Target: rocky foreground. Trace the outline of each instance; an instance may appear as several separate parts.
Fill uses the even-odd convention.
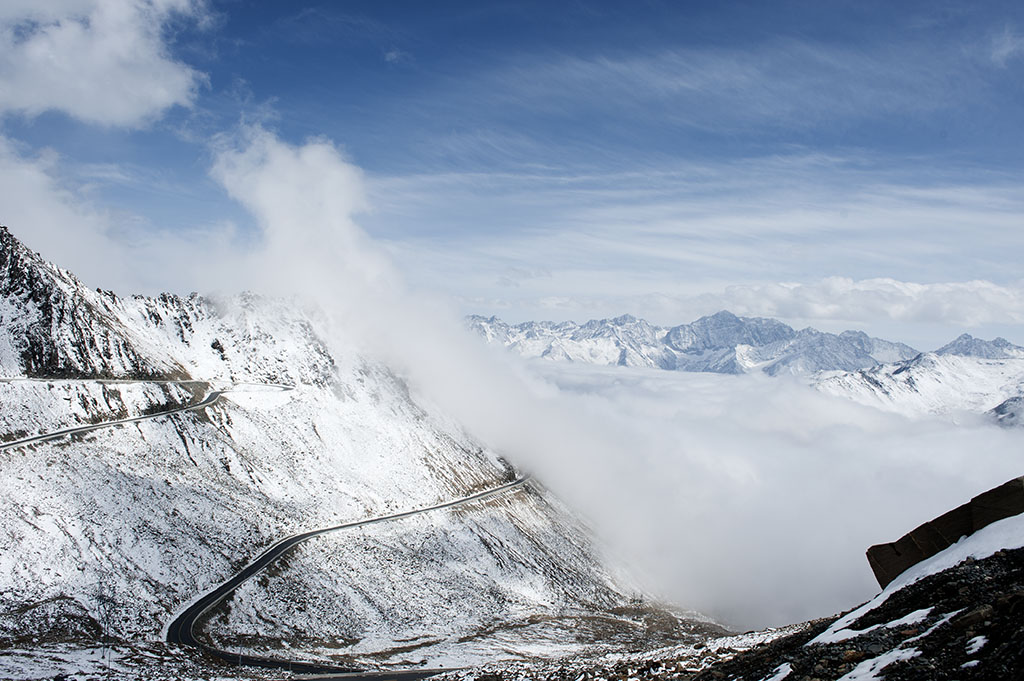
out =
[[[676,679],[688,681],[817,681],[884,679],[888,681],[933,680],[1015,680],[1024,678],[1024,549],[1003,549],[984,559],[968,558],[947,570],[930,575],[835,619],[823,619],[775,632],[762,632],[644,655],[553,666],[496,667],[448,675],[465,681],[507,681],[513,679],[542,679],[546,681],[626,680],[631,679]],[[759,638],[765,641],[749,648]]]

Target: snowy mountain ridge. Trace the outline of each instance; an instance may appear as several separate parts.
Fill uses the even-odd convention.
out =
[[[989,359],[1019,359],[1024,358],[1024,347],[1014,345],[1005,339],[998,337],[990,341],[975,338],[967,333],[961,335],[949,343],[934,352],[938,355],[951,355]]]
[[[862,404],[911,416],[933,413],[968,412],[988,412],[1004,425],[1016,424],[1020,398],[1024,393],[1024,360],[1012,356],[999,359],[936,352],[922,354],[908,361],[868,368],[853,372],[825,372],[812,378],[812,384],[822,392],[851,399]]]
[[[824,370],[854,370],[912,358],[919,352],[904,344],[871,337],[859,330],[833,334],[807,328],[798,331],[775,319],[739,317],[726,310],[686,324],[670,327],[658,327],[628,314],[611,319],[591,320],[581,325],[571,322],[526,322],[510,326],[496,317],[468,316],[468,327],[492,344],[501,345],[523,356],[586,363],[656,368],[669,370],[737,374],[760,371],[770,375],[811,373]]]
[[[470,329],[491,344],[501,346],[524,357],[589,364],[650,368],[676,371],[739,374],[762,372],[772,376],[795,375],[825,393],[846,398],[866,405],[911,416],[963,412],[985,413],[1003,426],[1024,424],[1024,348],[999,337],[989,342],[964,334],[933,352],[922,353],[904,344],[871,337],[861,331],[848,330],[836,335],[807,328],[798,331],[776,319],[745,318],[723,311],[676,327],[659,327],[629,315],[577,324],[573,322],[526,322],[512,326],[495,317],[470,316],[465,320]]]
[[[321,319],[292,303],[245,294],[221,301],[199,296],[122,297],[88,289],[72,275],[49,264],[0,227],[0,433],[5,441],[80,425],[161,412],[201,401],[215,386],[235,388],[206,408],[0,451],[0,511],[6,519],[0,560],[0,645],[96,640],[102,634],[127,642],[157,641],[166,622],[188,602],[236,572],[263,547],[286,535],[443,502],[499,486],[516,476],[510,463],[482,447],[445,417],[421,408],[400,378],[337,338],[324,342]],[[540,656],[578,649],[573,627],[598,613],[626,638],[652,610],[637,606],[632,585],[606,567],[590,537],[573,515],[537,483],[503,496],[304,543],[262,577],[247,582],[202,622],[203,634],[222,648],[247,647],[280,655],[280,640],[290,641],[291,654],[369,662],[490,659],[528,648]],[[289,391],[267,390],[266,384],[289,384]],[[668,636],[686,635],[684,629],[666,629]]]

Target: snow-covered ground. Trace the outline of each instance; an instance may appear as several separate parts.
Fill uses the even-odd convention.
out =
[[[993,409],[1008,399],[1024,395],[1024,358],[1001,358],[997,359],[927,353],[910,361],[851,372],[834,372],[821,374],[814,381],[815,386],[823,392],[853,400],[861,404],[909,416],[943,413],[968,419],[970,414],[978,415]]]
[[[43,432],[161,412],[200,401],[213,389],[228,389],[223,399],[207,407],[0,451],[0,515],[0,639],[6,647],[93,641],[104,635],[136,644],[158,640],[165,623],[186,604],[233,574],[267,545],[289,534],[436,504],[498,486],[516,474],[509,464],[476,442],[448,417],[418,405],[404,382],[382,364],[367,359],[318,315],[293,302],[243,295],[218,301],[200,297],[123,298],[85,288],[73,276],[40,260],[0,229],[0,379],[0,435],[6,442]],[[486,648],[515,651],[515,629],[532,618],[550,621],[583,613],[605,615],[626,630],[636,626],[616,610],[631,604],[635,590],[629,581],[607,569],[591,538],[575,516],[538,485],[492,500],[311,541],[247,584],[213,616],[208,629],[219,640],[259,644],[286,636],[313,651],[340,642],[367,659],[429,633],[440,641],[474,640],[477,656]],[[576,640],[530,636],[519,643],[556,654]],[[456,654],[435,644],[434,659]]]

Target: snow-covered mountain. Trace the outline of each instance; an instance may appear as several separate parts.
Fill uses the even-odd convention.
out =
[[[775,319],[738,317],[726,310],[688,324],[671,327],[659,327],[629,315],[611,319],[593,320],[581,325],[571,322],[526,322],[512,326],[495,317],[469,316],[466,321],[470,328],[491,343],[504,346],[523,356],[607,365],[639,366],[671,370],[738,374],[753,371],[762,371],[771,375],[786,373],[802,374],[826,370],[854,370],[914,357],[919,353],[907,345],[870,337],[863,332],[847,331],[837,335],[808,328],[798,331]]]
[[[987,341],[975,338],[965,333],[934,352],[938,355],[951,355],[989,359],[1019,359],[1024,358],[1024,347],[1017,346],[1002,338],[998,337],[991,341]]]
[[[826,373],[814,378],[814,386],[826,393],[844,397],[871,406],[908,415],[957,412],[991,412],[1007,425],[1015,424],[1020,395],[1024,395],[1024,359],[1008,358],[1001,359],[937,352],[922,354],[910,360],[851,372]]]
[[[807,328],[798,331],[780,321],[763,318],[745,318],[723,311],[684,325],[662,328],[628,315],[578,324],[571,322],[526,322],[512,326],[495,317],[468,316],[468,327],[493,345],[500,345],[524,357],[592,364],[652,368],[691,372],[792,374],[801,376],[822,392],[851,399],[863,404],[908,415],[963,412],[985,413],[1003,426],[1022,425],[1024,394],[1024,349],[998,337],[990,342],[964,334],[932,353],[922,353],[904,344],[871,337],[864,332],[848,330],[836,335]]]
[[[198,401],[214,387],[231,390],[212,407],[0,451],[0,548],[0,643],[93,639],[102,631],[129,641],[158,640],[169,619],[191,600],[233,574],[263,547],[287,534],[438,503],[499,485],[516,475],[509,463],[481,447],[449,420],[416,404],[402,380],[337,337],[327,344],[319,318],[294,304],[246,294],[222,301],[198,296],[123,297],[86,288],[71,274],[45,262],[0,227],[0,436],[10,440],[81,424],[152,413]],[[642,632],[643,607],[637,609],[631,586],[605,568],[585,529],[536,482],[498,498],[302,543],[266,575],[250,581],[206,620],[206,632],[221,645],[277,645],[283,638],[330,655],[387,661],[393,653],[408,661],[443,659],[468,642],[472,656],[516,655],[525,637],[538,655],[573,643],[572,622],[599,616],[605,631]]]

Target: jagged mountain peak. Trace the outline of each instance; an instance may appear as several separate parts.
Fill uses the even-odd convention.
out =
[[[22,244],[6,227],[0,230],[0,371],[7,376],[106,378],[119,377],[186,378],[187,372],[181,364],[150,352],[150,344],[123,324],[124,301],[111,292],[89,289],[72,274],[51,264]]]
[[[334,379],[333,360],[300,306],[248,292],[224,299],[209,298],[193,293],[184,297],[167,293],[152,297],[141,296],[119,297],[111,292],[89,289],[71,273],[54,266],[27,248],[7,228],[0,230],[0,375],[11,377],[74,378],[250,380],[326,385]]]
[[[866,333],[853,331],[838,335],[807,328],[798,332],[783,322],[769,318],[738,316],[725,309],[688,323],[666,328],[653,325],[641,318],[625,315],[609,319],[594,319],[580,325],[570,322],[526,322],[511,327],[495,317],[467,317],[467,325],[491,343],[503,345],[525,356],[567,361],[652,367],[672,370],[727,373],[741,373],[752,371],[802,373],[834,369],[850,370],[913,357],[918,352],[906,345],[869,337]]]
[[[721,310],[713,314],[702,316],[693,323],[696,324],[711,322],[715,322],[719,323],[723,322],[738,323],[743,322],[742,318],[727,310]]]
[[[38,253],[30,249],[14,236],[6,226],[0,225],[0,290],[0,294],[7,295],[12,294],[34,298],[59,284],[84,288],[83,284],[72,274],[49,263]]]
[[[1024,347],[1015,345],[1003,338],[998,337],[990,341],[976,338],[965,332],[949,343],[935,351],[937,355],[955,355],[991,359],[1024,358]]]

